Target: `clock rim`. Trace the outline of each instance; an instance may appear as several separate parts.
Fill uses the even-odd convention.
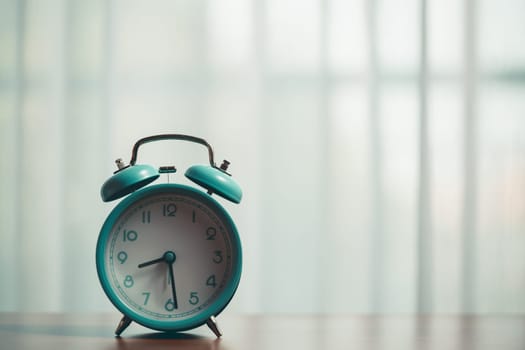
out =
[[[219,315],[226,307],[234,296],[240,281],[242,269],[242,248],[240,238],[236,226],[231,217],[221,204],[209,195],[192,187],[181,184],[157,184],[148,186],[130,194],[113,208],[102,226],[98,237],[95,256],[97,273],[100,283],[106,295],[113,305],[122,313],[134,321],[148,328],[161,331],[182,331],[196,328],[204,324],[213,316]],[[185,194],[193,199],[204,203],[228,226],[227,231],[231,233],[232,250],[236,252],[237,258],[232,264],[232,274],[225,287],[216,300],[203,310],[195,315],[182,320],[161,321],[147,317],[138,313],[123,302],[109,282],[108,276],[105,270],[105,261],[104,256],[108,237],[123,212],[138,201],[146,197],[168,192]]]

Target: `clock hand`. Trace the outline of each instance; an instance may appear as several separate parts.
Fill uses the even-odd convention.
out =
[[[175,262],[176,258],[176,257],[175,253],[171,251],[167,251],[164,255],[163,257],[166,263],[168,264],[169,276],[171,283],[171,287],[173,299],[174,308],[176,309],[178,308],[178,304],[176,294],[174,275],[173,268],[173,263]]]
[[[176,294],[174,275],[173,268],[173,264],[176,259],[175,253],[171,251],[166,251],[162,257],[148,261],[142,263],[138,265],[138,268],[142,268],[148,266],[159,263],[164,262],[168,265],[169,276],[171,283],[171,287],[173,299],[174,308],[177,309],[178,305]]]
[[[174,308],[176,309],[178,308],[178,304],[176,294],[175,283],[173,269],[173,263],[168,263],[169,274],[170,276],[172,293],[173,297]]]
[[[162,257],[152,260],[142,263],[138,265],[138,268],[141,268],[155,264],[166,261],[165,257],[163,255]]]

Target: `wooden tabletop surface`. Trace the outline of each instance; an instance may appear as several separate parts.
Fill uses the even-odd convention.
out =
[[[47,349],[52,350],[83,349],[121,350],[150,349],[234,350],[241,349],[259,350],[298,349],[304,350],[315,349],[331,350],[344,349],[404,349],[469,350],[480,349],[503,350],[525,350],[525,316],[449,316],[445,315],[427,316],[390,315],[384,316],[332,315],[219,315],[218,322],[224,334],[222,338],[216,338],[205,326],[188,332],[171,334],[153,331],[133,324],[119,337],[115,337],[113,332],[120,318],[119,314],[0,313],[0,349]]]

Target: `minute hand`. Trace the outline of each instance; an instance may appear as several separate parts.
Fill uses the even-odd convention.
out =
[[[167,261],[170,279],[171,283],[171,287],[173,299],[174,307],[176,309],[178,308],[178,304],[177,300],[175,284],[173,268],[173,261],[169,262]]]

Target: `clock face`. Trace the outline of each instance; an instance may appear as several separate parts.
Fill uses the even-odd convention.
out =
[[[103,226],[97,246],[97,271],[106,294],[119,310],[135,321],[151,328],[163,330],[184,330],[203,324],[209,317],[217,315],[228,303],[233,295],[239,282],[241,266],[241,246],[236,229],[231,219],[224,209],[207,194],[183,185],[166,184],[147,187],[129,196],[114,209]]]

